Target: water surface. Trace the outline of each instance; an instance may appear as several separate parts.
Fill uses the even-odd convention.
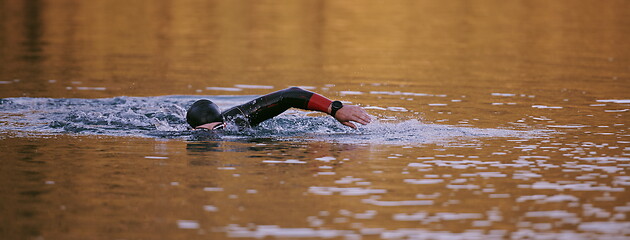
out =
[[[297,2],[185,1],[0,1],[0,172],[0,239],[243,239],[277,238],[300,239],[628,239],[630,227],[630,139],[628,132],[630,101],[630,21],[627,1],[388,1],[301,1]],[[226,108],[289,86],[298,86],[366,108],[376,121],[357,130],[347,129],[323,114],[293,110],[245,132],[227,131],[217,134],[200,134],[188,130],[182,112],[196,99],[209,98]]]

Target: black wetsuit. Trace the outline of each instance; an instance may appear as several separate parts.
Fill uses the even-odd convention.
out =
[[[323,112],[327,112],[331,102],[332,101],[320,95],[297,87],[293,87],[278,91],[262,96],[244,104],[233,107],[221,113],[224,123],[233,123],[240,128],[253,127],[264,121],[280,114],[292,107],[308,110],[314,110]]]

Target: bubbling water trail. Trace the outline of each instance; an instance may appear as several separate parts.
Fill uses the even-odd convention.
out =
[[[487,129],[423,123],[415,119],[395,121],[391,119],[376,120],[371,124],[360,126],[357,130],[345,127],[331,117],[312,117],[308,111],[290,110],[279,116],[264,122],[259,126],[250,129],[240,130],[229,128],[218,133],[199,133],[199,131],[191,131],[185,120],[185,109],[202,96],[160,96],[158,97],[121,97],[98,99],[11,98],[0,99],[0,112],[4,116],[0,120],[0,131],[27,132],[34,134],[71,134],[171,138],[194,140],[222,139],[227,140],[239,140],[255,138],[268,138],[291,141],[321,141],[343,143],[376,144],[416,144],[442,142],[455,139],[470,139],[486,137],[532,137],[540,133],[536,131],[521,131],[505,129]],[[257,96],[205,96],[224,109],[251,100]]]

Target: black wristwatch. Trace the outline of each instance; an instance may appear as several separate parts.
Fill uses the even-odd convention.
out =
[[[330,115],[334,117],[335,117],[336,112],[340,109],[343,108],[343,104],[339,101],[333,101],[331,104],[331,111]]]

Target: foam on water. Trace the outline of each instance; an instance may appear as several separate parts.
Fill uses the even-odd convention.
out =
[[[312,112],[295,110],[290,110],[286,113],[264,122],[260,126],[243,131],[233,130],[224,130],[217,134],[208,134],[190,130],[185,120],[185,109],[196,100],[203,98],[211,99],[223,109],[251,100],[257,96],[161,96],[157,97],[121,97],[97,99],[14,98],[0,99],[0,112],[3,116],[0,120],[0,131],[34,135],[57,134],[77,134],[169,138],[175,138],[195,140],[221,139],[226,140],[258,138],[270,138],[278,140],[305,141],[332,141],[340,143],[412,144],[477,138],[484,137],[532,137],[540,132],[502,129],[487,129],[423,123],[415,119],[392,121],[391,117],[375,121],[356,130],[345,127],[332,118],[323,116],[312,116]],[[400,112],[400,109],[389,109],[393,112]]]

